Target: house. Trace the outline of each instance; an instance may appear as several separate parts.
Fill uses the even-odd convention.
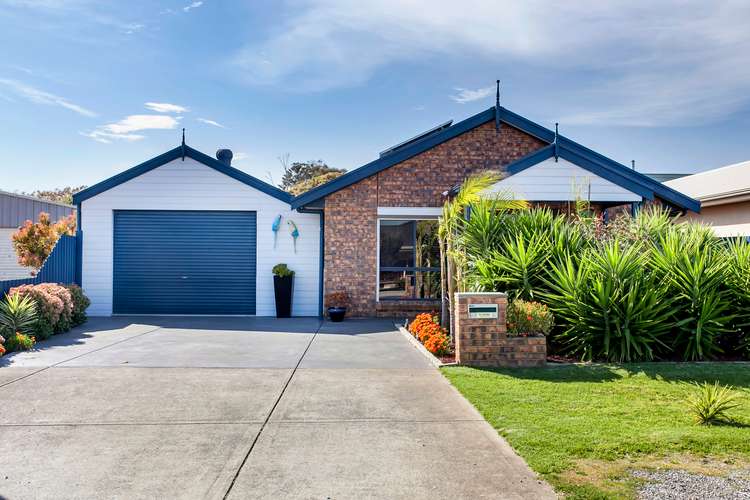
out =
[[[123,314],[274,314],[272,266],[283,261],[296,271],[293,315],[315,315],[322,312],[323,292],[348,291],[352,316],[401,316],[417,311],[439,309],[439,265],[436,240],[437,220],[445,193],[472,173],[490,169],[508,173],[494,189],[511,191],[528,200],[557,207],[583,196],[596,209],[653,200],[681,212],[700,210],[700,202],[497,105],[457,123],[448,122],[385,151],[375,160],[296,198],[232,167],[230,151],[220,150],[215,159],[184,144],[74,195],[74,203],[79,207],[81,254],[79,276],[92,304],[89,312],[94,315]],[[295,245],[288,232],[272,233],[272,225],[280,214],[283,222],[294,221],[300,232]]]
[[[688,212],[684,215],[684,219],[700,221],[711,226],[718,237],[732,237],[739,236],[750,237],[750,160],[683,177],[665,182],[667,186],[680,191],[696,199],[700,200],[702,209],[699,213]]]
[[[49,214],[52,221],[57,221],[74,213],[75,206],[50,201],[10,192],[0,191],[0,280],[19,279],[29,277],[32,269],[20,265],[12,243],[11,237],[26,220],[36,221],[41,211]]]

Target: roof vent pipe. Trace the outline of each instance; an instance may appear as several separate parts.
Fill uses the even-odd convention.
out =
[[[219,149],[216,153],[216,158],[221,162],[228,166],[231,166],[233,155],[232,151],[229,149]]]

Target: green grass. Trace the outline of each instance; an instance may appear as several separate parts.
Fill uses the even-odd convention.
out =
[[[591,464],[621,464],[629,462],[648,467],[650,462],[663,464],[664,456],[689,461],[691,456],[710,461],[732,460],[750,464],[750,363],[647,363],[620,365],[553,365],[546,368],[494,370],[463,367],[445,367],[442,372],[510,443],[521,456],[559,490],[578,498],[601,498],[632,495],[632,483],[617,477],[625,470],[622,466],[597,474],[591,474]],[[734,386],[739,393],[741,406],[732,412],[734,425],[700,426],[695,423],[686,403],[687,396],[695,389],[692,382],[717,381]]]

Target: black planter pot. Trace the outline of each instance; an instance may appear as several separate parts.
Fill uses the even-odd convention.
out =
[[[275,298],[276,314],[277,318],[287,318],[291,317],[293,289],[293,276],[286,276],[284,277],[274,276],[274,286]]]
[[[329,319],[333,322],[343,322],[346,312],[346,307],[329,307],[327,311],[328,311]]]

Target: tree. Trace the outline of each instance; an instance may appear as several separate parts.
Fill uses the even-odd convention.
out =
[[[464,275],[467,258],[461,244],[461,231],[468,215],[467,210],[473,204],[481,202],[486,190],[503,178],[501,173],[490,171],[475,174],[465,179],[456,195],[444,203],[439,221],[438,235],[441,258],[441,324],[445,327],[452,325],[455,311],[454,296],[455,292],[464,292],[466,284]],[[492,210],[500,212],[508,210],[522,209],[528,207],[527,201],[513,199],[509,193],[497,193],[486,201],[492,204]]]
[[[330,172],[324,173],[311,178],[303,180],[291,186],[287,191],[296,196],[304,193],[314,188],[330,181],[342,175],[344,173],[340,171],[332,171]]]
[[[81,191],[88,186],[82,185],[83,186],[73,187],[67,186],[63,188],[59,188],[50,190],[37,190],[27,194],[30,196],[50,201],[59,203],[72,204],[72,198],[74,194]]]
[[[18,263],[23,266],[32,267],[39,270],[51,252],[60,236],[64,234],[74,235],[76,228],[76,219],[72,214],[53,223],[48,213],[42,212],[39,215],[39,221],[35,223],[30,220],[26,221],[12,237],[12,242],[18,258]]]
[[[280,158],[284,172],[281,180],[280,187],[286,191],[296,194],[301,193],[339,176],[345,173],[346,169],[338,169],[330,167],[321,160],[313,160],[305,162],[294,162],[289,165],[289,156],[286,155]],[[291,190],[294,188],[296,193]]]

